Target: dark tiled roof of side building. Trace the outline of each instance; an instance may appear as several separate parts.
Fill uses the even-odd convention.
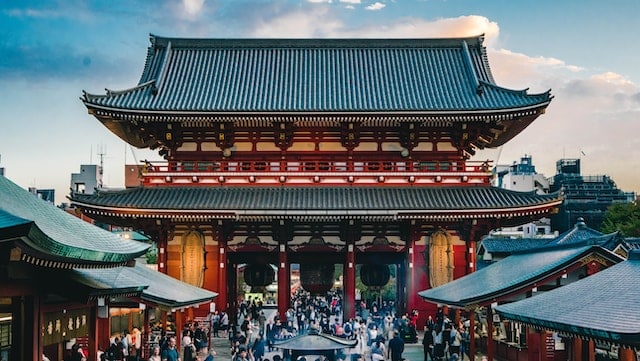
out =
[[[147,244],[123,239],[103,229],[97,227],[69,214],[49,203],[42,200],[13,183],[5,177],[0,176],[0,241],[14,241],[24,257],[31,262],[49,261],[61,267],[106,267],[110,265],[129,262],[136,257],[144,254],[149,247]]]
[[[464,307],[474,304],[482,304],[519,290],[525,291],[533,287],[535,283],[553,275],[561,272],[574,263],[578,262],[586,256],[595,253],[615,263],[622,261],[621,257],[597,245],[579,244],[573,244],[566,246],[555,246],[537,249],[516,253],[500,261],[485,267],[475,272],[438,287],[419,292],[420,296],[430,302]]]
[[[514,303],[497,306],[496,310],[502,317],[532,325],[571,334],[578,337],[585,337],[630,347],[640,348],[640,290],[640,251],[632,251],[628,260],[612,266],[595,274],[554,290],[547,292]]]

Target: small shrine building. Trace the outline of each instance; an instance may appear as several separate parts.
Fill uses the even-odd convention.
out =
[[[175,278],[219,293],[216,307],[233,312],[238,304],[238,266],[250,265],[243,279],[260,287],[272,282],[265,274],[276,273],[278,311],[283,316],[291,304],[292,265],[299,264],[302,288],[320,293],[334,286],[336,268],[341,269],[345,319],[355,315],[357,277],[378,287],[388,281],[389,266],[396,272],[397,312],[436,310],[417,295],[418,291],[437,286],[474,271],[476,244],[480,237],[495,227],[521,224],[547,215],[563,201],[558,194],[546,195],[508,191],[490,186],[490,161],[470,161],[476,149],[500,147],[544,113],[552,98],[549,92],[537,94],[502,88],[493,79],[482,37],[434,39],[189,39],[152,36],[138,85],[100,95],[85,92],[81,98],[89,113],[132,147],[156,149],[166,162],[148,162],[140,167],[140,185],[121,191],[100,190],[92,195],[72,193],[71,202],[91,218],[144,231],[159,244],[159,269]]]

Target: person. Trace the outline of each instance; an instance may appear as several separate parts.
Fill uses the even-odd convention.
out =
[[[463,360],[465,355],[470,358],[469,354],[470,346],[470,336],[469,329],[468,327],[464,327],[462,333],[462,338],[460,350],[460,359]]]
[[[203,360],[206,361],[214,361],[214,358],[217,354],[214,348],[210,348],[207,357]]]
[[[378,361],[385,360],[386,351],[384,343],[381,342],[381,337],[378,337],[374,343],[372,343],[371,348],[371,361]]]
[[[452,355],[456,354],[456,355],[460,356],[460,352],[462,337],[461,333],[454,327],[451,329],[450,336],[450,355]]]
[[[151,355],[148,359],[148,361],[162,361],[161,357],[160,346],[154,346],[152,350],[152,354]]]
[[[164,361],[181,361],[181,358],[179,353],[176,347],[176,340],[173,336],[169,338],[169,342],[168,347],[164,350],[162,351],[162,355],[161,360]]]
[[[193,341],[189,342],[191,343],[185,345],[184,347],[183,356],[183,360],[186,361],[196,361],[197,359],[197,349]]]
[[[128,335],[129,341],[129,347],[130,353],[129,351],[130,356],[134,356],[135,360],[139,360],[141,353],[140,351],[142,343],[142,333],[137,327],[133,327],[132,332]]]
[[[233,361],[250,361],[252,360],[249,355],[246,347],[244,346],[240,346],[237,351],[233,358]]]
[[[404,352],[404,342],[399,336],[398,331],[394,331],[394,337],[390,340],[388,345],[390,357],[388,358],[392,361],[401,361],[402,357],[402,353]]]
[[[424,361],[430,360],[433,361],[434,359],[434,342],[433,331],[431,330],[427,327],[425,327],[426,328],[425,330],[422,345],[423,343]]]
[[[265,354],[265,342],[262,335],[258,334],[256,337],[252,347],[252,353],[255,360],[256,361],[262,361],[263,358]]]
[[[437,323],[436,326],[432,333],[433,334],[434,346],[434,352],[435,360],[441,360],[444,356],[444,352],[445,346],[443,338],[443,334],[441,326]]]

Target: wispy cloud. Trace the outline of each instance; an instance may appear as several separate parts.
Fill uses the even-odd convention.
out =
[[[366,9],[368,10],[375,11],[380,10],[387,6],[386,5],[386,4],[380,2],[376,2],[376,3],[366,6],[365,10]]]

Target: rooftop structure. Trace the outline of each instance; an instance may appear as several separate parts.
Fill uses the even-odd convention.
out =
[[[564,199],[563,204],[558,213],[551,216],[553,229],[563,232],[567,230],[581,218],[594,228],[598,229],[603,221],[606,210],[613,203],[622,202],[626,203],[635,201],[636,195],[632,192],[625,192],[617,188],[615,182],[608,175],[596,175],[588,176],[582,175],[580,167],[581,159],[561,159],[556,162],[556,174],[549,179],[551,192],[562,191]]]

